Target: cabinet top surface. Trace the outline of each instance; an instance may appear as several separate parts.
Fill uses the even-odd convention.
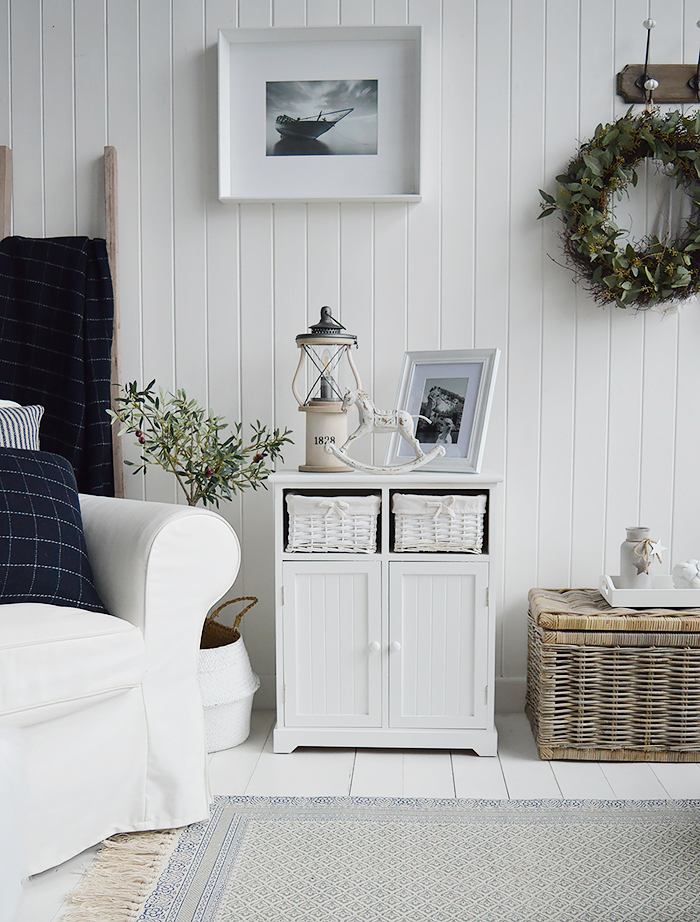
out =
[[[283,470],[270,474],[269,482],[278,484],[339,485],[350,487],[356,485],[370,485],[376,488],[386,485],[422,486],[451,485],[462,488],[468,488],[479,485],[500,483],[504,478],[500,473],[489,471],[478,473],[470,473],[435,471],[416,471],[409,474],[389,474],[383,475],[369,474],[356,471],[325,473],[300,472],[295,470]]]

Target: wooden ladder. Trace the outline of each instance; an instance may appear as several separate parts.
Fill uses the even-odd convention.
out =
[[[119,320],[118,249],[117,193],[117,164],[116,149],[112,146],[104,146],[104,155],[105,237],[114,298],[114,313],[111,358],[111,385],[113,406],[121,382],[119,354],[120,327]],[[12,201],[12,150],[8,147],[0,144],[0,240],[11,234]],[[125,493],[123,451],[123,441],[117,436],[118,426],[112,425],[112,450],[114,473],[115,496],[123,497]]]

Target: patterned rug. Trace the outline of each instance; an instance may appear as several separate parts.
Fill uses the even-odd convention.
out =
[[[210,820],[172,833],[141,833],[118,836],[105,843],[76,893],[63,921],[144,922],[397,922],[696,922],[700,917],[700,801],[495,801],[369,798],[296,798],[216,797]]]

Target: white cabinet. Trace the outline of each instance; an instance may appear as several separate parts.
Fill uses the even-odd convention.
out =
[[[282,612],[285,725],[292,727],[381,727],[381,581],[380,562],[373,560],[335,561],[326,563],[287,561],[283,563],[284,602]]]
[[[285,472],[271,475],[275,493],[276,563],[277,724],[273,736],[275,752],[289,752],[298,746],[327,746],[472,749],[482,755],[495,755],[497,738],[494,723],[494,645],[495,601],[492,587],[497,584],[498,560],[496,531],[500,482],[499,476],[415,472],[411,475],[315,474]],[[439,496],[450,494],[486,494],[485,543],[480,553],[395,552],[393,548],[392,493],[409,492]],[[376,552],[303,552],[287,550],[288,518],[285,499],[289,493],[331,498],[373,494],[381,498]]]
[[[388,648],[389,704],[388,723],[391,728],[444,729],[480,728],[488,725],[487,700],[487,663],[484,653],[488,648],[488,605],[487,598],[488,564],[484,562],[397,563],[389,562],[389,641]]]

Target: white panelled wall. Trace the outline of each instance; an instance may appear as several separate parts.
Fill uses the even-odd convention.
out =
[[[614,93],[616,71],[644,59],[644,17],[655,16],[651,58],[659,63],[696,62],[700,40],[697,4],[686,0],[115,0],[4,0],[0,13],[0,142],[12,147],[14,160],[14,233],[29,236],[105,233],[100,181],[103,145],[115,145],[118,158],[122,370],[125,380],[156,381],[166,389],[180,387],[231,420],[265,421],[297,432],[285,465],[295,467],[303,458],[303,422],[289,388],[298,356],[294,336],[316,320],[325,303],[360,340],[356,360],[364,383],[380,407],[393,407],[404,350],[499,346],[503,351],[484,465],[505,472],[505,558],[497,657],[501,708],[521,707],[525,673],[527,592],[530,587],[593,586],[602,572],[615,572],[626,525],[648,524],[675,562],[700,555],[698,460],[700,453],[700,306],[689,302],[677,315],[635,314],[597,307],[561,265],[557,219],[537,222],[540,187],[552,189],[555,176],[594,129],[627,109]],[[418,204],[223,205],[217,199],[216,42],[218,28],[346,24],[423,26],[422,197]],[[223,509],[243,540],[243,565],[235,593],[259,595],[260,605],[246,616],[244,634],[254,667],[264,681],[255,703],[270,706],[274,698],[272,495],[260,490]],[[153,469],[146,478],[126,476],[129,496],[170,501],[179,499],[170,478]],[[635,191],[627,211],[641,237],[646,213],[655,214],[656,192]]]

